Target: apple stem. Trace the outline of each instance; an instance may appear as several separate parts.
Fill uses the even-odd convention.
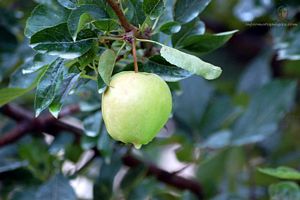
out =
[[[137,74],[138,72],[138,65],[137,61],[136,48],[136,42],[135,38],[133,38],[131,43],[132,45],[132,52],[134,60],[134,70]]]

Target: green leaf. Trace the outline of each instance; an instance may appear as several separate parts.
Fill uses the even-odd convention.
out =
[[[260,53],[254,60],[250,62],[246,69],[241,76],[238,86],[238,90],[241,92],[253,93],[263,86],[269,82],[270,82],[272,75],[270,64],[272,55],[272,51],[264,50],[266,51]]]
[[[95,112],[94,114],[90,114],[88,117],[83,120],[84,131],[87,136],[91,137],[95,137],[99,135],[102,124],[102,116],[100,112]]]
[[[186,23],[191,21],[199,15],[206,7],[210,2],[212,0],[200,0],[202,1],[196,0],[177,0],[174,7],[174,19],[179,22],[184,23]]]
[[[296,200],[300,199],[300,189],[296,182],[280,182],[279,183],[270,185],[269,190],[270,199],[273,200]]]
[[[164,9],[164,4],[163,0],[144,0],[143,3],[142,8],[143,6],[143,11],[149,16],[150,16],[151,19],[154,19],[160,16]]]
[[[114,30],[118,28],[119,26],[119,22],[114,19],[101,19],[103,20],[98,20],[94,22],[93,23],[96,28],[102,31],[109,32]]]
[[[163,57],[170,63],[186,70],[195,74],[202,76],[207,79],[210,80],[215,79],[219,77],[222,71],[221,68],[220,68],[209,63],[207,63],[203,61],[199,58],[195,56],[188,54],[185,53],[173,48],[167,46],[163,46],[160,51],[162,57]]]
[[[177,47],[181,45],[182,41],[183,41],[188,37],[194,35],[200,35],[204,34],[205,30],[205,26],[204,22],[201,21],[197,18],[192,21],[188,23],[181,25],[181,28],[179,32],[175,34],[172,35],[172,43],[174,47]]]
[[[233,34],[237,32],[237,30],[233,30],[233,31],[224,32],[215,34],[193,35],[184,38],[183,41],[176,45],[178,48],[188,53],[191,53],[197,55],[201,55],[201,54],[210,52],[220,47],[226,43],[233,35]]]
[[[276,131],[278,127],[278,123],[283,117],[285,113],[289,111],[294,102],[296,89],[296,82],[292,81],[283,81],[277,80],[269,83],[255,93],[250,102],[250,104],[245,112],[238,120],[235,124],[233,128],[233,133],[232,140],[235,145],[240,145],[252,143],[262,141],[268,136]]]
[[[174,106],[174,114],[178,120],[189,127],[194,129],[198,129],[200,123],[200,119],[201,119],[205,111],[207,106],[208,106],[212,96],[213,96],[214,90],[213,86],[204,79],[194,76],[189,78],[182,81],[181,84],[183,93],[180,95],[174,97],[174,102],[176,103]]]
[[[31,16],[28,18],[25,29],[25,35],[29,38],[34,34],[44,29],[52,27],[62,23],[66,22],[68,18],[70,12],[66,9],[60,5],[56,3],[52,3],[52,5],[38,5],[32,12]]]
[[[60,111],[64,103],[64,102],[70,93],[73,88],[76,87],[79,77],[80,79],[80,74],[65,72],[67,71],[65,67],[64,70],[64,71],[62,76],[60,77],[61,81],[60,85],[57,90],[54,98],[52,102],[49,107],[49,110],[53,116],[57,118]]]
[[[60,4],[64,7],[70,9],[74,9],[78,6],[76,4],[77,0],[57,0],[59,4]]]
[[[101,19],[108,18],[108,17],[105,11],[96,5],[83,5],[73,10],[72,11],[68,19],[67,25],[68,23],[68,28],[73,39],[75,41],[77,37],[77,35],[86,25],[86,24],[91,22],[95,20],[99,20]]]
[[[104,82],[102,78],[99,76],[98,75],[97,79],[98,93],[101,94],[104,92],[107,87],[107,86]]]
[[[77,199],[76,195],[67,178],[60,174],[58,174],[50,179],[49,181],[45,183],[40,187],[36,193],[36,199],[51,200],[59,200],[63,199],[68,200],[77,200]]]
[[[124,1],[124,6],[125,4],[128,8],[126,15],[132,24],[136,26],[140,25],[145,21],[146,17],[144,12],[143,11],[143,5],[142,1],[138,0],[126,0],[127,2]]]
[[[300,172],[292,168],[287,167],[283,166],[276,168],[259,168],[258,171],[264,174],[266,174],[277,178],[293,180],[300,180]]]
[[[34,80],[30,87],[26,88],[6,88],[0,89],[0,106],[1,106],[23,95],[27,93],[33,89],[35,88],[38,83],[40,79],[43,75],[45,71],[46,70],[42,70],[39,74]]]
[[[190,77],[192,74],[189,72],[183,69],[177,67],[173,65],[171,65],[162,58],[161,56],[157,55],[152,57],[143,65],[142,66],[142,71],[150,73],[154,73],[158,75],[166,81],[170,82],[174,82]]]
[[[159,30],[164,33],[169,35],[179,32],[181,28],[181,24],[177,22],[173,21],[169,22],[168,22],[162,25]]]
[[[58,58],[52,63],[47,67],[47,70],[39,82],[36,92],[34,105],[36,114],[35,115],[36,117],[45,109],[51,104],[54,99],[61,84],[64,67],[64,60],[60,58]]]
[[[111,162],[107,163],[103,161],[100,168],[100,173],[94,186],[94,199],[110,199],[113,195],[113,182],[116,175],[120,169],[121,167],[121,159],[118,151],[116,154],[112,155],[112,159]]]
[[[25,74],[31,73],[35,72],[46,65],[53,62],[53,61],[58,57],[45,54],[41,54],[37,53],[33,58],[26,62],[22,68],[22,73]]]
[[[107,86],[108,85],[109,85],[111,78],[115,63],[116,57],[116,55],[114,51],[110,49],[106,49],[101,55],[99,59],[98,70],[99,73],[101,77]]]
[[[53,55],[68,59],[73,59],[79,57],[87,52],[93,45],[97,37],[93,32],[87,30],[79,33],[77,41],[74,42],[71,36],[69,35],[68,30],[66,23],[64,23],[54,27],[48,28],[36,33],[31,37],[30,44],[33,49],[41,53],[48,53],[49,55]]]
[[[281,37],[277,38],[274,39],[276,39],[274,43],[275,45],[275,49],[279,50],[278,51],[278,59],[283,60],[281,59],[296,60],[300,60],[300,30],[299,26],[295,26],[297,27],[292,28],[289,32],[285,34]],[[281,27],[277,27],[278,29]]]

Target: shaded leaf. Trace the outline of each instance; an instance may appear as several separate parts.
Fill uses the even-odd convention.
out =
[[[238,90],[241,92],[245,92],[252,93],[254,92],[261,87],[266,84],[271,80],[271,76],[272,76],[270,68],[271,56],[271,52],[262,52],[259,56],[252,61],[251,62],[247,68],[241,76],[238,86]]]
[[[173,21],[169,22],[168,22],[162,25],[159,30],[164,33],[169,35],[179,32],[181,29],[181,24],[177,22]]]
[[[36,33],[31,37],[30,44],[33,49],[41,53],[48,53],[49,55],[53,55],[58,56],[62,58],[71,59],[79,57],[84,54],[90,49],[97,38],[93,32],[87,30],[80,33],[79,34],[77,41],[74,42],[71,36],[69,35],[67,25],[64,23],[54,27],[48,28]]]
[[[164,4],[163,0],[144,0],[143,3],[142,8],[143,6],[143,10],[149,17],[150,15],[150,18],[154,19],[160,16],[161,14],[164,9]]]
[[[72,11],[68,19],[67,25],[68,23],[68,28],[73,39],[75,41],[77,37],[77,35],[86,25],[86,24],[91,22],[95,20],[98,20],[103,19],[108,17],[105,11],[96,5],[83,5],[73,10]]]
[[[191,21],[199,15],[206,7],[210,2],[212,0],[200,0],[202,1],[196,0],[177,0],[174,7],[174,19],[179,22],[184,23],[190,22]]]
[[[283,117],[286,112],[288,112],[292,105],[294,100],[296,88],[296,83],[292,81],[281,81],[277,80],[269,83],[262,88],[254,94],[251,101],[249,106],[243,115],[237,121],[233,128],[233,134],[232,139],[233,143],[237,145],[241,145],[261,141],[271,134],[277,130],[279,120]]]
[[[78,82],[79,77],[80,79],[80,74],[72,73],[68,73],[66,68],[64,68],[64,71],[60,78],[61,82],[59,87],[56,92],[55,96],[49,107],[49,110],[53,116],[57,118],[60,111],[64,102],[68,96],[70,94],[71,90],[75,88]]]
[[[45,73],[42,77],[37,87],[34,106],[35,108],[35,115],[37,116],[45,109],[51,104],[55,97],[59,88],[61,85],[61,78],[63,74],[64,67],[64,63],[63,59],[58,58],[60,59],[57,59],[47,67],[47,69]]]
[[[32,84],[27,88],[6,88],[0,89],[0,106],[1,106],[23,95],[35,88],[39,81],[42,76],[44,75],[45,71],[46,70],[42,70],[39,74],[34,80]]]
[[[90,115],[86,118],[83,120],[84,130],[86,135],[90,137],[95,137],[99,135],[102,124],[102,116],[100,112],[95,112],[95,113]]]
[[[38,5],[32,12],[31,16],[28,18],[25,29],[25,35],[30,38],[32,35],[44,29],[55,26],[62,23],[66,22],[68,18],[70,12],[66,9],[60,5],[56,3],[51,3],[51,5]]]
[[[74,9],[78,6],[76,4],[77,0],[57,0],[59,4],[60,4],[64,7],[70,9]]]
[[[233,35],[233,34],[237,32],[236,30],[232,31],[231,31],[214,34],[194,35],[188,36],[190,37],[185,37],[181,43],[180,41],[180,47],[177,43],[178,48],[185,51],[196,55],[200,55],[204,53],[210,52],[220,47],[226,43]]]
[[[174,82],[190,77],[192,74],[189,72],[183,69],[177,67],[173,65],[171,65],[167,62],[160,56],[157,55],[152,57],[142,66],[142,71],[150,73],[154,73],[158,75],[163,79],[166,81],[170,82]]]
[[[102,31],[106,31],[108,32],[116,29],[120,26],[119,25],[118,21],[117,21],[113,19],[101,19],[103,20],[98,20],[94,22],[93,23],[96,28]]]
[[[181,25],[181,28],[179,32],[175,34],[172,35],[172,45],[176,47],[181,45],[182,41],[183,41],[188,37],[194,35],[200,35],[204,34],[205,30],[205,24],[197,18],[192,21],[188,23]]]
[[[63,199],[68,200],[76,200],[77,198],[75,193],[73,189],[69,183],[68,179],[66,179],[63,175],[59,174],[50,179],[49,181],[44,184],[37,190],[36,195],[36,199],[51,200],[59,200]]]

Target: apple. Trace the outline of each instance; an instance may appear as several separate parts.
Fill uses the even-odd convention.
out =
[[[109,86],[102,96],[102,111],[103,119],[109,134],[113,138],[124,143],[132,143],[138,150],[141,146],[150,142],[157,135],[169,118],[172,108],[172,98],[170,90],[167,84],[158,76],[154,74],[142,72],[124,71],[113,76]]]

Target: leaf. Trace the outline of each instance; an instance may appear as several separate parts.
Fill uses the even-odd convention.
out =
[[[294,182],[278,182],[280,183],[270,185],[269,190],[270,200],[295,200],[300,199],[300,189],[298,185]]]
[[[77,0],[57,0],[59,4],[60,4],[64,7],[70,9],[74,9],[78,6],[76,4]]]
[[[278,123],[283,117],[285,113],[289,111],[294,101],[296,89],[296,82],[292,81],[283,81],[277,80],[269,83],[255,93],[250,102],[250,104],[245,112],[238,120],[235,124],[233,128],[233,133],[232,140],[235,145],[240,145],[252,143],[262,141],[268,136],[276,131],[278,127]]]
[[[196,0],[177,0],[174,7],[174,19],[179,22],[184,23],[190,22],[191,21],[199,15],[206,7],[210,2],[212,0],[200,0],[202,1]]]
[[[36,199],[51,200],[59,200],[63,199],[68,200],[76,200],[77,198],[75,193],[73,189],[69,183],[68,179],[66,179],[63,175],[59,174],[50,179],[50,180],[41,186],[38,190],[36,194]]]
[[[201,21],[197,18],[192,21],[188,23],[184,24],[181,25],[181,27],[180,31],[175,34],[172,35],[172,43],[174,47],[176,47],[180,46],[183,40],[190,36],[195,35],[200,35],[204,34],[205,30],[205,26],[204,22]]]
[[[145,21],[146,17],[144,12],[143,11],[143,5],[142,1],[138,0],[128,0],[128,2],[129,3],[125,4],[128,8],[127,14],[126,15],[132,24],[136,26],[140,25]]]
[[[114,66],[115,65],[116,55],[114,51],[110,49],[106,49],[101,55],[99,59],[98,70],[99,73],[101,77],[107,86],[108,85],[109,85],[111,78]]]
[[[52,3],[50,7],[50,5],[38,5],[32,12],[26,23],[25,31],[25,35],[29,38],[34,34],[44,29],[52,27],[62,23],[66,22],[68,18],[70,12],[66,9],[60,5],[56,3]]]
[[[275,47],[278,51],[278,59],[283,60],[283,59],[296,60],[300,60],[300,35],[299,37],[300,30],[299,26],[295,26],[297,27],[292,28],[288,33],[282,36],[275,44],[276,44]]]
[[[187,54],[176,49],[167,46],[163,46],[160,51],[162,57],[163,57],[170,63],[198,75],[202,76],[207,79],[210,80],[215,79],[219,77],[222,71],[221,68],[215,66],[209,63],[207,63],[203,61],[199,58],[195,56]]]
[[[108,17],[105,11],[96,5],[83,5],[73,10],[72,11],[68,19],[67,25],[68,23],[68,28],[73,39],[75,41],[77,37],[77,35],[86,25],[86,24],[91,22],[95,20],[99,20],[101,19],[108,18]]]
[[[117,153],[112,155],[112,161],[108,163],[102,162],[100,169],[100,173],[95,184],[94,185],[94,199],[110,199],[113,195],[113,182],[116,175],[120,169],[121,167],[121,159],[119,153]]]
[[[220,47],[226,43],[233,35],[233,34],[237,32],[237,30],[233,30],[233,31],[224,32],[215,34],[194,35],[188,36],[190,37],[185,37],[182,42],[179,43],[181,44],[176,44],[177,47],[182,50],[186,52],[191,53],[197,55],[201,55],[201,54],[210,52]]]
[[[46,65],[53,62],[53,61],[58,57],[45,54],[41,54],[37,53],[39,54],[34,55],[34,57],[27,62],[26,62],[22,68],[22,73],[25,74],[31,73],[35,72]]]
[[[151,19],[154,19],[160,16],[164,9],[164,4],[163,0],[144,0],[143,3],[142,8],[143,6],[143,11],[149,16],[150,16]]]
[[[181,24],[177,22],[173,21],[169,22],[168,22],[162,25],[159,30],[164,33],[169,35],[179,32],[181,29]]]
[[[203,79],[198,77],[194,76],[184,80],[181,82],[182,90],[182,94],[174,97],[174,114],[177,119],[178,120],[189,127],[191,127],[194,129],[198,129],[200,120],[204,113],[206,108],[209,104],[209,102],[214,92],[213,86]]]
[[[69,59],[73,59],[79,57],[87,52],[93,45],[96,39],[96,35],[92,32],[87,30],[80,32],[77,41],[74,42],[68,31],[67,25],[64,23],[58,25],[54,27],[48,28],[34,34],[31,38],[30,42],[30,46],[35,50],[41,53],[47,53],[50,55],[58,56],[62,58]]]
[[[100,112],[95,112],[95,113],[90,115],[86,118],[83,121],[84,131],[87,136],[91,137],[95,137],[99,135],[102,124],[102,116]]]
[[[59,58],[52,63],[48,66],[46,71],[39,82],[36,92],[34,105],[36,114],[35,115],[36,117],[45,109],[52,103],[61,84],[61,76],[63,75],[64,63],[63,59]]]
[[[264,174],[266,174],[277,178],[293,180],[300,180],[300,172],[294,169],[289,167],[281,166],[282,167],[274,168],[259,168],[258,171]]]
[[[238,86],[238,91],[243,92],[254,93],[258,89],[269,82],[270,82],[272,76],[270,67],[271,57],[272,56],[270,51],[267,51],[263,52],[251,62],[241,76]]]
[[[171,82],[175,82],[190,77],[192,74],[189,72],[185,70],[172,65],[171,65],[167,62],[160,56],[157,55],[152,57],[142,66],[142,71],[150,73],[154,73],[158,75],[163,79],[166,81]]]
[[[119,26],[119,25],[118,21],[117,21],[113,19],[101,19],[103,20],[98,20],[94,22],[93,23],[96,28],[102,31],[104,31],[109,32],[114,30],[118,28]]]
[[[25,94],[35,88],[38,83],[40,79],[43,75],[45,71],[46,70],[42,70],[39,74],[34,80],[30,87],[26,88],[6,88],[0,89],[0,106],[4,105],[9,102]]]
[[[12,171],[26,166],[28,165],[28,162],[24,161],[9,161],[11,162],[1,163],[0,170],[0,174],[6,172]]]
[[[57,90],[54,98],[52,102],[49,107],[49,110],[52,115],[56,118],[57,118],[64,102],[67,98],[73,88],[76,87],[79,77],[80,79],[80,74],[65,72],[67,71],[65,67],[64,70],[63,75],[59,78],[61,79],[61,83]]]

